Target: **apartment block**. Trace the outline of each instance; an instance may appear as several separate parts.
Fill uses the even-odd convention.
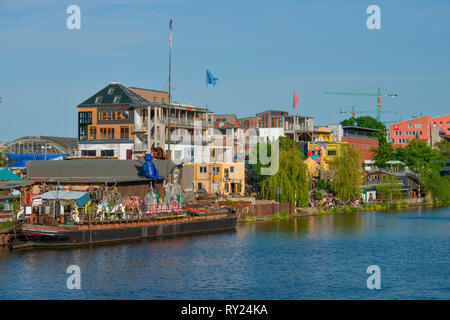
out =
[[[417,139],[421,141],[425,141],[430,144],[434,144],[438,139],[440,130],[445,136],[450,137],[450,114],[445,115],[433,118],[429,116],[424,116],[410,119],[391,124],[389,132],[391,141],[395,145],[406,145],[413,139]]]

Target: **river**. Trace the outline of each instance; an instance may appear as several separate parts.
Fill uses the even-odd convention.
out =
[[[234,231],[137,241],[118,244],[69,249],[40,249],[12,251],[0,250],[0,299],[365,299],[450,299],[449,241],[450,233],[450,208],[415,208],[393,212],[368,212],[326,216],[304,217],[294,219],[253,223],[240,223]],[[368,290],[366,268],[371,265],[377,265],[380,269],[381,289]],[[81,289],[68,290],[67,283],[70,274],[66,273],[70,265],[80,266]]]

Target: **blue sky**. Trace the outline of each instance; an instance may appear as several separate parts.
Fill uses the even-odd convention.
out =
[[[192,1],[146,1],[140,0],[63,1],[0,0],[0,95],[3,99],[0,105],[0,142],[28,135],[76,136],[77,126],[76,106],[112,81],[120,81],[123,85],[163,90],[168,90],[168,24],[170,15],[174,20],[173,74],[173,100],[205,106],[205,70],[209,69],[218,80],[216,88],[208,88],[208,102],[210,110],[216,113],[236,113],[238,117],[247,117],[270,108],[292,112],[292,96],[294,88],[300,101],[295,114],[313,116],[317,125],[339,122],[346,117],[338,112],[339,108],[350,109],[353,105],[365,110],[376,110],[376,97],[328,96],[325,91],[375,92],[378,84],[386,91],[398,93],[400,97],[383,99],[383,108],[399,113],[383,115],[386,120],[406,119],[421,113],[435,116],[449,113],[450,59],[450,2],[446,0],[420,1],[363,1],[359,0],[337,1],[214,1],[210,0]],[[67,30],[66,25],[66,8],[73,3],[81,7],[81,30]],[[381,30],[368,30],[366,8],[373,3],[381,8]]]

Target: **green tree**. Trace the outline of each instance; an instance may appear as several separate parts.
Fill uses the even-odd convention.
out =
[[[309,181],[307,168],[303,161],[302,155],[296,143],[289,138],[284,137],[280,137],[279,144],[278,170],[275,174],[266,176],[260,179],[260,185],[263,197],[266,199],[277,200],[276,189],[277,187],[281,187],[281,193],[278,200],[283,203],[295,203],[295,191],[297,191],[297,201],[296,206],[305,206],[309,200],[310,181]]]
[[[382,199],[391,201],[394,200],[398,200],[403,198],[403,194],[401,190],[402,187],[402,183],[396,181],[394,176],[385,176],[380,184],[377,185],[376,189],[377,193]]]
[[[375,148],[372,150],[374,154],[373,156],[373,160],[375,160],[375,166],[380,167],[385,167],[386,162],[391,161],[389,160],[394,160],[396,156],[394,146],[390,143],[383,143],[385,144],[380,144],[378,148]]]
[[[449,177],[440,175],[440,172],[443,166],[443,162],[435,161],[428,164],[428,165],[420,168],[420,183],[423,187],[426,193],[431,195],[431,197],[435,200],[446,202],[450,202],[450,181]]]
[[[412,170],[417,173],[424,168],[428,168],[431,162],[438,160],[440,156],[439,151],[433,149],[424,141],[420,141],[416,139],[412,139],[405,147],[397,147],[395,154],[396,158],[401,161]]]
[[[445,140],[441,140],[441,141],[435,144],[435,149],[439,152],[440,156],[443,160],[450,160],[450,141]]]
[[[360,169],[361,162],[359,153],[350,145],[343,145],[339,150],[337,157],[334,158],[330,164],[331,169],[333,174],[331,184],[331,188],[340,199],[346,201],[350,200],[352,196],[359,195],[361,190],[362,175]]]
[[[0,152],[0,167],[4,167],[8,166],[8,159],[4,154]]]
[[[361,116],[361,117],[346,119],[348,120],[344,120],[340,123],[344,126],[355,126],[380,130],[379,132],[372,133],[371,135],[378,138],[380,146],[386,143],[387,143],[386,134],[387,130],[385,125],[374,118],[370,116]]]

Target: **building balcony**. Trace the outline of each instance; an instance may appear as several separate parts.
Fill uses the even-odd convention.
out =
[[[140,123],[142,124],[134,125],[133,131],[134,129],[134,133],[146,133],[148,129],[147,124],[145,123]]]
[[[137,152],[146,152],[148,149],[147,143],[135,143],[134,146],[134,151]]]

